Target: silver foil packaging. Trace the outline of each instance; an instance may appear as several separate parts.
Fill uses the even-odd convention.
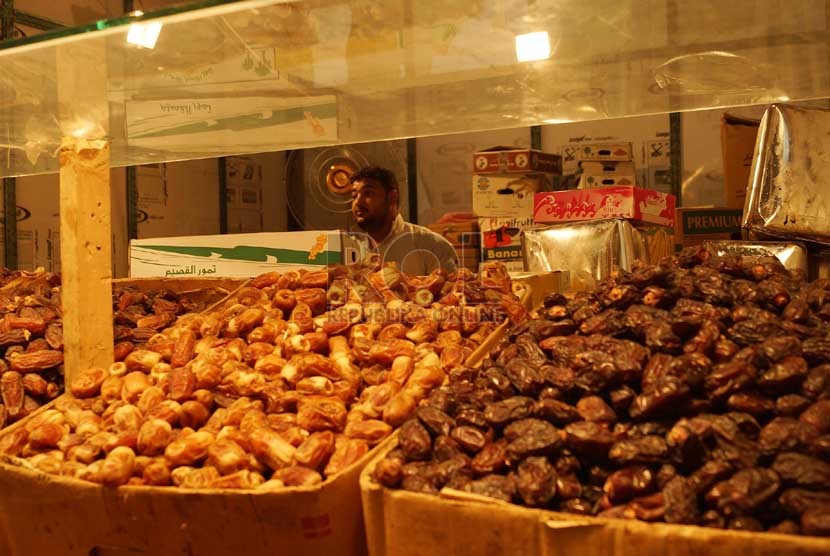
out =
[[[596,288],[597,283],[619,269],[629,270],[635,260],[648,260],[648,252],[643,236],[629,221],[621,219],[610,219],[554,225],[549,227],[526,230],[522,232],[522,252],[526,271],[541,272],[560,271],[569,273],[565,284],[568,291],[590,290]]]
[[[774,104],[769,106],[761,122],[756,144],[742,226],[751,232],[759,232],[782,238],[808,240],[830,245],[830,111],[820,109]]]
[[[740,256],[763,257],[775,257],[789,270],[802,273],[806,278],[808,270],[808,253],[805,245],[797,242],[749,241],[740,241],[724,240],[722,241],[705,241],[703,245],[707,252],[717,256]]]

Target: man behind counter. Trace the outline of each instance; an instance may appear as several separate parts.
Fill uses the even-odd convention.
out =
[[[352,212],[358,225],[374,242],[383,262],[396,262],[401,271],[410,275],[427,275],[437,267],[449,273],[457,270],[457,253],[450,243],[442,236],[433,232],[427,228],[406,222],[399,213],[399,187],[394,173],[387,169],[379,167],[367,167],[352,175]]]

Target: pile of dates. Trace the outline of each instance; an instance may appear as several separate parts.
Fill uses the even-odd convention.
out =
[[[432,494],[448,488],[529,506],[572,513],[733,529],[827,536],[830,530],[830,280],[807,283],[786,271],[775,259],[713,258],[693,248],[657,266],[638,266],[604,281],[597,290],[570,298],[549,294],[538,317],[518,327],[480,368],[453,370],[448,384],[436,389],[399,431],[399,444],[374,470],[375,480],[388,487]]]
[[[41,270],[30,272],[12,271],[0,269],[0,379],[0,428],[24,417],[63,392],[63,339],[60,276]],[[198,301],[188,304],[181,301],[177,295],[167,291],[141,291],[135,286],[113,288],[114,328],[116,353],[124,355],[173,322],[177,316],[191,310],[199,309]]]
[[[63,337],[61,321],[60,279],[57,275],[41,271],[23,272],[0,269],[0,364],[0,428],[25,416],[59,395],[63,390]]]
[[[490,267],[477,278],[464,272],[416,278],[404,277],[389,268],[369,269],[361,278],[343,279],[348,273],[336,268],[315,272],[270,273],[257,277],[214,312],[184,315],[108,368],[87,369],[68,386],[71,395],[0,438],[0,452],[9,460],[32,469],[112,486],[127,485],[177,486],[184,488],[277,488],[315,485],[349,467],[412,415],[419,403],[447,378],[498,325],[488,315],[525,317],[503,265]],[[429,305],[419,305],[407,293],[426,289],[434,296]],[[375,284],[371,295],[357,289],[363,282]],[[478,295],[492,302],[490,307],[473,305]],[[412,285],[396,292],[403,281]]]

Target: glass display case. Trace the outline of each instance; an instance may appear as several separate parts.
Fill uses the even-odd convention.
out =
[[[59,147],[66,136],[109,140],[112,167],[204,157],[678,111],[830,96],[828,8],[824,0],[805,0],[796,7],[782,1],[753,0],[678,2],[674,0],[623,0],[591,2],[572,0],[253,0],[232,3],[214,0],[157,14],[141,14],[41,35],[36,42],[5,42],[0,53],[0,177],[57,172]]]

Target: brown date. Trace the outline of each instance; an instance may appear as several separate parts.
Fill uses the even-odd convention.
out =
[[[519,494],[525,504],[531,506],[544,506],[556,496],[557,486],[557,476],[553,467],[545,457],[529,457],[519,464],[516,474],[516,487]]]

